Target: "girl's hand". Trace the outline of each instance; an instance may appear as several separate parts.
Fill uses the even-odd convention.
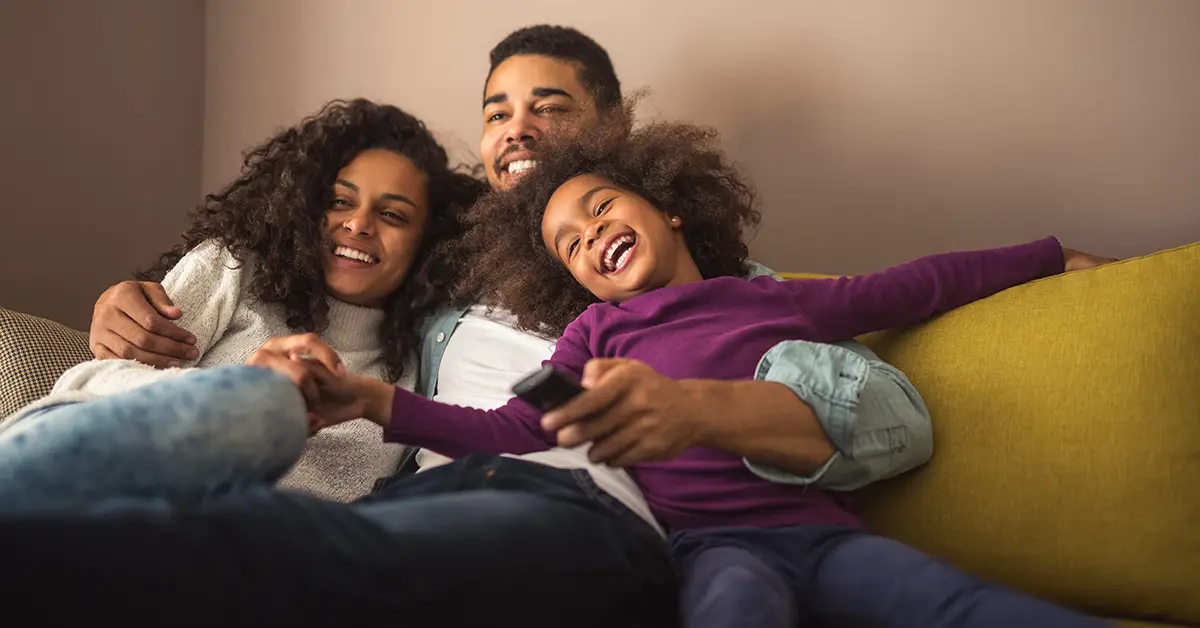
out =
[[[318,403],[310,409],[310,425],[316,424],[317,430],[347,421],[365,417],[370,399],[370,383],[376,381],[353,375],[338,375],[322,367],[312,370],[318,393]]]
[[[1070,272],[1078,270],[1084,270],[1092,268],[1117,261],[1116,259],[1097,256],[1064,247],[1063,249],[1065,272]]]

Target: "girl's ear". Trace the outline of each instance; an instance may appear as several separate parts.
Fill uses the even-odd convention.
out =
[[[669,218],[669,222],[673,228],[677,228],[682,225],[682,221],[680,217],[676,216],[672,216]]]

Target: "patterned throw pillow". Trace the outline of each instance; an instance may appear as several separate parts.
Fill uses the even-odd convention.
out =
[[[74,365],[92,358],[88,345],[88,334],[49,320],[0,308],[0,421],[26,405],[48,394],[59,376]]]

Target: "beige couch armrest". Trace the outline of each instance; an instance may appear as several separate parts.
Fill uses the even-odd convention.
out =
[[[74,365],[92,358],[88,345],[88,335],[50,320],[0,308],[0,421],[25,405],[48,394],[59,376]]]

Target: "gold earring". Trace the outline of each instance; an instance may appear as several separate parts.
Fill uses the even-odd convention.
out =
[[[676,225],[678,225],[680,221],[679,217],[674,217],[673,215],[670,220],[671,224]]]

